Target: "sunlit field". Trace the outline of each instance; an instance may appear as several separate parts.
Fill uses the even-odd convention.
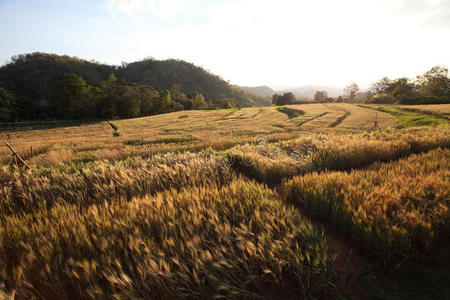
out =
[[[377,117],[382,128],[394,128],[399,126],[396,118],[387,113],[378,112],[349,104],[311,104],[287,106],[301,112],[300,116],[293,118],[273,107],[250,108],[210,111],[184,111],[142,118],[111,121],[118,129],[119,136],[113,137],[113,130],[108,123],[104,122],[43,130],[25,130],[21,127],[16,127],[21,131],[0,131],[0,139],[4,141],[9,134],[16,149],[24,157],[30,159],[30,163],[41,166],[49,166],[64,162],[83,160],[120,160],[131,157],[148,157],[149,152],[154,153],[176,151],[201,150],[211,148],[215,150],[226,150],[238,144],[253,143],[256,137],[263,136],[268,141],[272,142],[291,139],[319,132],[336,132],[361,133],[367,131]],[[9,162],[10,151],[5,147],[0,150],[0,158],[3,163]],[[32,126],[24,129],[32,129]]]
[[[447,118],[450,105],[426,106],[399,106],[329,103],[234,109],[184,111],[135,119],[112,120],[115,130],[106,122],[101,122],[46,129],[32,129],[33,125],[1,131],[0,138],[6,142],[9,134],[13,146],[32,168],[8,166],[12,152],[5,146],[0,149],[0,298],[41,299],[246,299],[350,298],[444,299],[448,297],[450,213],[450,123]],[[410,115],[402,115],[399,111],[426,119],[426,126],[413,126]],[[406,270],[422,270],[421,276],[411,277],[402,276]],[[370,130],[376,121],[380,129]]]
[[[450,106],[446,104],[438,104],[436,105],[400,105],[399,108],[401,109],[418,112],[420,113],[431,114],[448,118],[450,117]]]

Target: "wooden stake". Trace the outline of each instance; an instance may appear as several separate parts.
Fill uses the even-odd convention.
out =
[[[373,131],[374,130],[379,130],[382,134],[382,131],[378,124],[377,114],[376,112],[376,117],[373,125],[372,126],[369,130],[369,132]]]
[[[18,164],[18,160],[25,166],[31,169],[31,168],[20,156],[12,147],[9,143],[5,143],[8,148],[12,151],[13,155],[14,158],[17,166],[19,168]]]

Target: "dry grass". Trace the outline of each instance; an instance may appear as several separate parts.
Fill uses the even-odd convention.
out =
[[[174,154],[158,155],[149,160],[135,159],[126,160],[122,162],[112,163],[104,161],[89,164],[85,166],[69,165],[58,168],[30,170],[22,174],[16,173],[8,175],[5,171],[2,188],[0,192],[0,215],[22,214],[50,208],[58,204],[64,205],[73,204],[81,207],[113,201],[126,201],[132,197],[155,193],[170,188],[178,189],[188,186],[196,186],[213,183],[224,184],[232,179],[233,175],[227,164],[210,156],[199,156],[187,153],[178,155]]]
[[[105,149],[100,149],[96,152],[98,159],[103,160],[103,159],[108,160],[114,161],[115,160],[121,160],[125,158],[124,154],[118,149],[109,149],[103,148]]]
[[[326,248],[323,236],[315,232],[307,221],[301,218],[296,210],[287,208],[277,201],[274,193],[259,185],[238,179],[223,187],[211,186],[167,191],[158,195],[134,198],[129,202],[121,204],[115,201],[93,205],[82,211],[77,205],[58,205],[47,211],[40,211],[30,216],[2,218],[2,225],[0,229],[0,270],[6,277],[7,294],[15,293],[19,298],[122,299],[126,298],[165,299],[197,298],[203,299],[224,298],[263,298],[268,289],[277,294],[283,293],[284,281],[289,280],[293,285],[288,287],[303,297],[320,296],[324,290],[315,287],[328,285],[323,275],[326,270]]]
[[[263,135],[272,141],[291,139],[315,132],[336,131],[362,132],[372,125],[368,120],[374,119],[377,112],[348,104],[325,105],[321,104],[287,106],[293,109],[305,112],[305,114],[295,118],[289,119],[285,113],[278,111],[276,107],[248,108],[237,110],[195,111],[186,111],[135,119],[113,121],[119,128],[120,136],[113,138],[110,126],[105,122],[70,127],[14,132],[0,132],[0,140],[6,140],[6,135],[10,134],[17,152],[23,154],[30,153],[30,145],[35,149],[41,148],[57,151],[61,150],[72,151],[76,157],[79,152],[127,148],[120,151],[124,157],[139,155],[146,144],[150,143],[154,145],[153,151],[162,153],[174,151],[199,150],[206,149],[210,147],[217,150],[224,150],[239,144],[244,144],[253,141],[256,136]],[[388,114],[378,113],[382,128],[393,127],[397,125],[394,117]],[[5,147],[0,149],[0,161],[6,163],[9,159],[10,151]],[[329,128],[330,124],[341,118],[345,110],[352,113],[335,128]],[[117,155],[109,155],[105,153],[107,160]],[[100,160],[104,155],[99,155]]]
[[[47,153],[40,154],[31,158],[29,161],[30,165],[46,167],[50,167],[55,166],[59,164],[67,162],[73,159],[74,155],[73,151],[62,149],[64,150],[52,150]]]
[[[338,170],[344,171],[353,169],[366,167],[375,162],[395,160],[412,154],[431,150],[439,147],[450,148],[450,126],[443,126],[436,128],[428,127],[412,129],[397,130],[381,134],[377,132],[360,135],[338,135],[333,133],[321,134],[312,134],[306,137],[272,144],[238,146],[227,151],[230,161],[237,171],[261,182],[272,184],[280,183],[283,179],[315,171]]]
[[[286,183],[285,187],[289,192],[289,200],[300,205],[311,215],[324,219],[339,229],[352,235],[354,239],[372,251],[383,263],[392,262],[396,264],[407,258],[415,257],[436,247],[449,238],[450,228],[450,193],[448,188],[450,184],[450,150],[437,149],[425,154],[415,155],[405,159],[389,163],[378,163],[365,170],[355,170],[349,173],[337,172],[314,173],[295,178]]]
[[[434,148],[450,149],[450,126],[412,128],[397,130],[399,123],[393,115],[345,103],[296,105],[288,107],[305,113],[289,116],[273,107],[210,111],[187,111],[136,119],[114,121],[121,135],[113,138],[108,123],[11,133],[15,147],[32,166],[31,170],[19,171],[0,166],[0,298],[15,294],[16,298],[89,299],[130,299],[223,298],[230,299],[280,297],[320,298],[341,296],[340,284],[348,277],[336,274],[333,260],[328,257],[323,233],[314,231],[298,210],[284,203],[267,187],[242,178],[240,174],[270,185],[282,182],[290,192],[290,200],[305,207],[313,217],[318,215],[348,233],[378,256],[382,262],[395,262],[439,248],[438,240],[449,235],[448,213],[449,151]],[[385,133],[366,133],[376,115]],[[6,163],[11,155],[6,148],[0,151],[0,161]],[[399,159],[432,150],[432,152],[395,162]]]

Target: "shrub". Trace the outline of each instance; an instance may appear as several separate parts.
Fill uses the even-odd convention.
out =
[[[400,99],[399,103],[402,104],[407,104],[412,105],[417,104],[415,105],[426,104],[450,104],[450,97],[446,97],[426,96],[417,96],[413,97],[409,97]]]
[[[371,97],[367,98],[365,102],[368,103],[387,104],[392,104],[396,102],[396,99],[392,96],[389,94],[376,94]]]

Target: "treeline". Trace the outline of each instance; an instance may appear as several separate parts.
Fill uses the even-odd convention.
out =
[[[15,121],[61,119],[124,118],[137,117],[188,109],[209,109],[251,106],[268,104],[268,99],[237,88],[215,75],[187,62],[176,60],[159,61],[150,59],[120,66],[112,66],[93,61],[87,61],[73,57],[42,53],[33,53],[14,56],[9,63],[0,68],[0,121]]]
[[[271,98],[272,102],[273,105],[282,106],[282,105],[297,104],[305,104],[312,103],[311,101],[302,97],[299,99],[291,92],[285,92],[287,93],[279,94],[273,94]],[[332,98],[327,97],[327,93],[324,91],[317,91],[314,100],[317,102],[332,102],[335,100]],[[319,99],[317,98],[317,94],[323,95],[323,99]]]
[[[447,68],[442,66],[435,66],[425,73],[416,77],[415,79],[410,79],[405,77],[394,79],[390,79],[385,77],[372,84],[369,90],[364,92],[359,92],[359,86],[354,82],[350,83],[344,90],[344,95],[333,98],[328,96],[326,91],[316,91],[314,98],[314,102],[363,102],[368,103],[391,104],[445,104],[450,103],[450,80]]]
[[[62,76],[55,81],[54,92],[50,99],[37,102],[26,96],[16,94],[4,88],[0,88],[0,121],[47,119],[106,119],[129,118],[146,116],[183,110],[202,109],[231,108],[238,107],[233,99],[223,99],[218,102],[206,101],[203,95],[199,93],[184,94],[181,90],[181,85],[173,84],[171,88],[159,92],[149,86],[143,86],[128,82],[124,79],[117,80],[114,74],[110,74],[107,80],[101,82],[97,85],[88,85],[82,76],[71,73]]]
[[[373,84],[370,90],[370,94],[364,99],[365,102],[370,103],[388,103],[411,104],[443,104],[450,103],[450,80],[447,67],[435,66],[422,75],[418,76],[414,79],[410,79],[405,77],[394,79],[392,80],[386,77],[383,78]]]

